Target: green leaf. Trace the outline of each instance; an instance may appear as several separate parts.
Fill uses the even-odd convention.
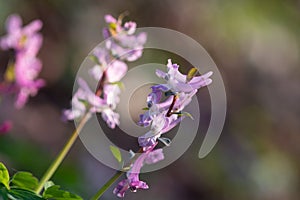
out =
[[[191,69],[190,69],[188,73],[186,78],[186,82],[187,82],[191,81],[194,76],[198,73],[198,69],[197,68],[193,68]]]
[[[55,200],[81,200],[83,199],[79,196],[75,194],[69,193],[71,192],[65,191],[60,189],[60,186],[56,185],[54,185],[46,189],[43,194],[43,197],[48,200],[48,199]]]
[[[16,186],[23,189],[30,190],[34,191],[38,186],[38,179],[31,174],[32,173],[26,172],[17,172],[12,178],[11,182],[11,186]]]
[[[195,119],[193,117],[190,113],[186,112],[181,112],[183,113],[179,113],[178,116],[182,117],[180,116],[186,116],[192,119],[193,120]]]
[[[13,200],[43,200],[45,199],[41,197],[34,193],[34,192],[27,190],[19,188],[13,188],[7,192],[7,195],[8,199]]]
[[[8,192],[7,188],[1,183],[0,184],[0,199],[3,200],[8,200],[8,195],[7,197]]]
[[[122,156],[120,151],[119,148],[118,148],[114,146],[110,146],[110,149],[113,155],[119,163],[122,161]]]
[[[44,185],[44,190],[46,190],[50,187],[54,185],[56,185],[51,181],[47,181]]]
[[[1,161],[0,164],[0,183],[2,183],[8,190],[9,188],[9,174],[7,169],[3,163]]]
[[[149,110],[149,108],[148,107],[144,107],[144,108],[141,109],[143,110]]]
[[[95,55],[92,54],[92,55],[87,56],[91,59],[90,60],[99,65],[100,65],[100,63],[98,59]]]

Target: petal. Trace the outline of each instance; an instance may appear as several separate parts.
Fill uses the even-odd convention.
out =
[[[23,30],[24,34],[27,36],[29,36],[33,34],[41,29],[43,24],[41,20],[35,20],[33,21],[29,24],[24,27]]]
[[[136,28],[136,26],[137,26],[135,22],[129,21],[131,22],[126,22],[124,25],[124,27],[127,32],[127,34],[131,35],[135,32]]]
[[[113,16],[108,14],[104,16],[104,18],[107,24],[108,23],[115,23],[118,21],[113,17],[111,17]]]
[[[21,29],[22,24],[22,20],[20,16],[15,14],[14,14],[12,15],[11,15],[7,18],[6,23],[6,28],[8,33],[12,33],[20,29]]]
[[[103,72],[100,66],[101,65],[96,65],[92,68],[88,70],[90,71],[88,71],[91,76],[96,80],[98,81],[102,78]]]
[[[147,164],[154,164],[164,159],[163,149],[157,149],[153,151],[148,154],[144,161]]]
[[[111,83],[119,81],[124,77],[126,73],[128,68],[126,64],[124,62],[117,60],[115,60],[111,63],[110,63],[106,71],[107,80]]]

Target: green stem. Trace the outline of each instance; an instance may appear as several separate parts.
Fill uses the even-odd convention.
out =
[[[116,172],[113,177],[110,178],[98,191],[91,199],[92,200],[98,200],[104,193],[119,177],[126,172],[133,162],[139,157],[140,153],[143,153],[143,149],[141,148],[140,148],[135,155],[130,161],[127,165],[124,166],[121,170]]]
[[[102,186],[104,187],[101,187],[98,191],[90,200],[98,200],[111,185],[123,174],[126,172],[123,171],[118,171],[105,183],[106,184]]]
[[[42,190],[44,186],[45,183],[50,180],[53,175],[68,153],[78,137],[79,134],[85,124],[88,120],[90,116],[90,113],[86,113],[83,117],[79,124],[67,142],[64,147],[53,162],[45,173],[41,180],[40,181],[38,186],[35,191],[36,194],[39,194]]]

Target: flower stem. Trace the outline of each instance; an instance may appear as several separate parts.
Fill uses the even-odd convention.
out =
[[[88,120],[91,114],[88,111],[82,118],[79,124],[67,142],[64,147],[53,162],[45,173],[41,180],[40,181],[38,186],[35,191],[36,194],[39,194],[42,190],[44,186],[45,183],[50,180],[53,175],[68,153],[75,142],[80,132]]]
[[[166,114],[166,117],[170,117],[172,115],[172,111],[176,101],[178,99],[178,95],[175,94],[173,97],[172,103],[171,104]]]
[[[123,171],[118,171],[114,174],[115,175],[111,177],[98,191],[90,200],[98,200],[104,193],[118,178],[126,172]]]
[[[141,153],[143,153],[143,148],[140,148],[135,155],[130,161],[127,165],[126,165],[120,170],[115,173],[114,176],[111,177],[98,191],[90,200],[98,200],[104,193],[119,177],[126,172],[133,162],[138,158]]]

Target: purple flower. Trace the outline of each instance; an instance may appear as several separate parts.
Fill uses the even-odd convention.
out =
[[[21,18],[17,15],[12,15],[8,17],[6,23],[7,35],[2,37],[0,40],[0,47],[5,50],[14,49],[16,54],[15,57],[15,62],[13,66],[13,77],[10,81],[14,81],[15,87],[17,89],[18,93],[15,105],[16,108],[22,108],[27,101],[29,96],[35,96],[40,88],[44,86],[45,84],[44,80],[37,78],[40,72],[42,67],[42,63],[36,56],[41,46],[42,42],[42,37],[37,31],[41,30],[42,24],[41,20],[36,20],[32,22],[26,26],[22,27],[22,22]],[[12,70],[9,67],[8,70]]]
[[[144,44],[146,43],[147,37],[146,33],[135,34],[136,30],[136,23],[131,21],[125,23],[123,26],[121,16],[118,20],[110,15],[105,15],[105,21],[109,24],[109,28],[104,29],[103,32],[104,38],[107,39],[106,44],[106,48],[111,51],[111,54],[115,57],[121,60],[125,60],[131,62],[136,60],[142,56],[143,48]]]
[[[72,108],[68,110],[65,110],[64,113],[65,117],[69,120],[73,120],[74,119],[83,117],[83,115],[87,112],[95,113],[96,112],[100,112],[105,109],[106,104],[104,100],[97,96],[92,91],[87,84],[83,79],[79,78],[78,81],[79,87],[77,91],[73,96],[72,101]]]
[[[28,41],[37,34],[36,32],[40,30],[42,26],[42,22],[39,20],[35,20],[31,22],[31,23],[24,27],[22,27],[22,21],[19,15],[11,15],[7,18],[6,23],[6,29],[8,33],[7,35],[1,38],[0,43],[0,47],[5,50],[12,48],[13,49],[17,50],[21,50],[28,45]]]
[[[153,164],[158,162],[164,159],[164,155],[163,154],[162,149],[159,149],[153,150],[156,145],[157,144],[154,144],[148,149],[138,157],[132,165],[130,171],[128,171],[126,175],[127,179],[120,181],[114,190],[113,193],[117,195],[119,197],[124,197],[126,192],[129,188],[132,192],[136,192],[138,188],[139,189],[147,189],[150,187],[144,182],[139,180],[139,175],[142,167],[146,164]]]
[[[178,124],[187,116],[191,116],[187,113],[182,112],[185,107],[191,102],[192,98],[197,92],[198,89],[207,85],[211,83],[211,79],[209,78],[212,74],[212,72],[209,72],[201,76],[195,77],[194,76],[191,80],[187,80],[187,76],[182,74],[178,70],[179,66],[177,64],[173,64],[169,58],[167,68],[168,66],[168,72],[166,73],[157,69],[156,73],[158,76],[166,80],[166,84],[155,85],[151,87],[152,91],[147,98],[147,103],[149,110],[144,113],[140,117],[138,124],[144,126],[149,126],[151,123],[151,129],[147,133],[143,135],[138,138],[139,145],[144,148],[147,148],[157,142],[157,139],[161,137],[161,135],[171,130]],[[168,92],[170,96],[165,100],[161,102],[163,94],[167,94]]]
[[[167,66],[168,68],[168,72],[166,73],[160,70],[156,70],[156,73],[158,77],[165,79],[167,83],[166,84],[162,84],[162,87],[167,88],[173,92],[190,92],[196,89],[209,85],[212,81],[210,77],[213,73],[211,71],[201,76],[198,76],[194,77],[189,81],[187,81],[187,76],[180,73],[178,69],[180,67],[176,64],[172,64],[171,59],[169,59],[168,62]]]
[[[1,125],[0,123],[0,135],[4,134],[10,131],[12,127],[12,122],[8,120],[4,121]]]
[[[128,69],[127,64],[122,61],[118,60],[112,60],[109,54],[108,50],[101,48],[96,48],[93,53],[93,54],[97,59],[97,64],[89,71],[90,75],[94,77],[98,81],[102,78],[104,71],[106,76],[105,78],[108,83],[112,83],[120,81],[125,75]]]
[[[79,88],[73,96],[72,101],[72,108],[64,111],[63,113],[65,118],[68,120],[72,120],[83,117],[87,113],[101,113],[103,119],[112,130],[117,125],[119,125],[119,114],[114,111],[119,100],[118,96],[120,92],[118,86],[114,85],[105,85],[104,90],[104,99],[98,96],[90,89],[88,85],[83,79],[79,78],[78,80]]]

